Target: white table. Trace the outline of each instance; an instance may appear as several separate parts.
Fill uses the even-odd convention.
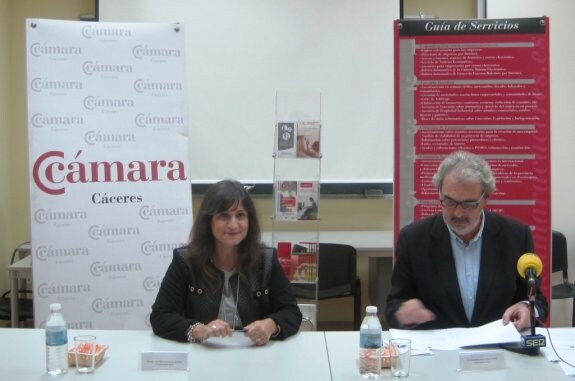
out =
[[[254,381],[286,381],[290,380],[309,381],[331,381],[330,369],[323,332],[302,332],[281,342],[273,341],[262,347],[246,347],[216,348],[198,344],[180,343],[159,338],[150,331],[89,330],[69,330],[68,337],[70,343],[75,335],[88,333],[97,335],[98,343],[108,344],[109,348],[104,358],[92,375],[78,375],[72,367],[67,374],[55,378],[46,375],[45,362],[44,330],[39,329],[0,329],[0,380],[7,381],[70,380],[82,379],[120,381],[142,380],[183,381],[210,381],[231,380]],[[141,371],[141,351],[183,351],[189,353],[189,371]]]
[[[14,328],[19,326],[19,310],[18,297],[19,281],[24,279],[27,280],[32,280],[31,256],[28,256],[8,266],[9,278],[10,278],[11,298],[11,326]]]
[[[140,380],[218,381],[223,380],[260,381],[286,381],[290,380],[305,381],[345,381],[360,380],[357,363],[359,339],[359,333],[354,331],[340,332],[302,332],[282,342],[272,342],[262,347],[217,348],[196,344],[177,343],[159,338],[149,331],[91,330],[69,330],[69,341],[77,334],[96,334],[98,342],[110,345],[106,355],[92,375],[78,375],[73,367],[66,375],[57,377],[58,381],[82,379],[123,381]],[[556,363],[550,363],[542,356],[528,356],[504,351],[506,367],[500,370],[467,372],[458,371],[458,351],[435,351],[433,355],[412,357],[409,380],[450,381],[545,381],[570,380]],[[0,380],[36,381],[41,380],[56,380],[45,373],[44,331],[40,329],[7,329],[0,329]],[[189,371],[141,371],[141,351],[183,351],[189,353]],[[380,380],[393,380],[388,371],[384,371]]]
[[[548,381],[571,380],[561,369],[558,364],[549,362],[543,355],[530,356],[504,351],[505,368],[500,370],[466,372],[458,371],[459,361],[459,351],[434,351],[434,355],[415,356],[411,357],[410,375],[405,381],[453,381]],[[328,349],[333,381],[358,380],[358,365],[357,361],[359,341],[359,332],[325,332],[326,344]],[[398,380],[391,377],[390,373],[387,368],[382,374],[382,380]],[[388,332],[384,332],[385,337],[389,337]]]

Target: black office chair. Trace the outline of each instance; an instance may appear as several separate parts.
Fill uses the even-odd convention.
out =
[[[319,243],[318,272],[318,289],[317,294],[318,300],[347,297],[353,297],[353,324],[354,330],[359,330],[361,323],[361,284],[360,279],[357,275],[357,252],[353,246],[343,244],[323,243]],[[316,293],[316,289],[315,284],[292,283],[292,287],[296,298],[311,299],[315,299]]]
[[[19,314],[19,324],[28,319],[33,319],[33,301],[31,297],[32,291],[25,288],[21,288],[19,283],[19,288],[16,297],[18,298]],[[4,292],[0,298],[0,320],[4,320],[11,321],[11,298],[13,297],[10,290]],[[11,264],[25,257],[27,255],[22,255],[21,244],[13,251],[10,263]]]
[[[553,230],[552,233],[552,273],[562,271],[563,282],[561,284],[553,285],[551,291],[552,299],[562,299],[573,298],[572,326],[575,327],[575,284],[571,283],[568,278],[568,262],[567,241],[565,236],[561,232]]]

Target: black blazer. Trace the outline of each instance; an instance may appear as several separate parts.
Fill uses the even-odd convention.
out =
[[[448,229],[440,213],[404,227],[399,234],[395,252],[396,260],[392,274],[392,285],[388,296],[385,315],[391,327],[402,328],[395,318],[395,313],[403,301],[415,298],[420,299],[426,307],[436,314],[436,320],[412,328],[421,329],[439,329],[457,327],[476,327],[500,319],[507,308],[517,302],[528,300],[528,289],[526,281],[518,274],[516,266],[519,257],[528,252],[533,252],[533,241],[529,227],[517,221],[485,211],[485,220],[482,238],[482,243],[479,278],[475,305],[471,321],[467,319],[461,297]],[[538,288],[535,303],[540,320],[545,320],[548,312],[548,303]]]
[[[172,261],[165,275],[152,308],[150,319],[154,333],[164,338],[179,341],[187,341],[186,331],[189,326],[196,322],[208,323],[217,318],[219,309],[224,275],[221,271],[214,267],[220,276],[220,285],[212,290],[200,275],[199,269],[187,258],[184,250],[175,248]],[[271,318],[280,326],[280,332],[274,339],[281,340],[298,332],[302,317],[289,281],[286,277],[274,250],[265,248],[262,252],[262,263],[247,276],[248,280],[240,281],[240,291],[237,290],[237,273],[229,280],[234,293],[239,296],[237,307],[242,323],[247,325],[256,320]]]

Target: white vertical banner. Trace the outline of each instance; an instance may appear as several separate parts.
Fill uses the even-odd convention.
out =
[[[185,63],[183,26],[175,24],[102,23],[27,19],[27,77],[32,256],[35,327],[43,327],[51,303],[60,302],[70,328],[117,329],[146,329],[149,325],[149,313],[174,248],[186,243],[192,222],[192,207],[185,102]]]

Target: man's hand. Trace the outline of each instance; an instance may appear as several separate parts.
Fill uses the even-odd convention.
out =
[[[414,298],[403,302],[395,314],[396,318],[401,325],[407,327],[424,323],[435,319],[435,314],[431,311],[427,309],[419,299]]]
[[[506,309],[502,317],[503,323],[505,326],[511,321],[515,326],[518,331],[522,331],[525,329],[530,328],[530,312],[528,304],[524,302],[519,302]]]

